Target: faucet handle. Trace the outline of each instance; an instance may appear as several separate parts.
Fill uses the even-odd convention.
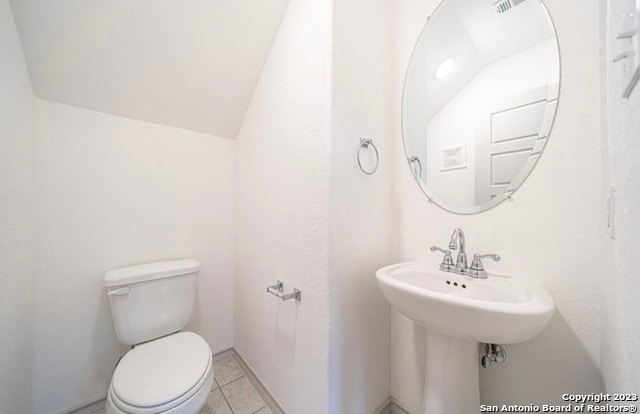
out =
[[[474,254],[474,260],[477,259],[491,258],[493,260],[497,262],[498,262],[502,259],[501,258],[499,255],[495,254],[484,254],[482,255],[478,254]]]
[[[453,262],[451,254],[451,250],[445,249],[435,246],[431,246],[430,249],[432,252],[435,251],[439,251],[445,254],[442,261],[440,265],[440,270],[448,272],[452,271],[456,268]]]
[[[497,262],[501,260],[500,256],[495,254],[486,254],[482,255],[478,254],[474,254],[474,258],[470,267],[469,266],[468,275],[473,277],[482,279],[487,278],[487,273],[483,266],[482,259],[485,258],[489,258]]]
[[[439,251],[445,254],[451,254],[451,251],[447,249],[444,249],[434,245],[435,246],[431,246],[430,249],[432,252],[437,251]]]

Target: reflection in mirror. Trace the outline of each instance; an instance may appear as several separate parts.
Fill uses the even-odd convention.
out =
[[[520,186],[535,165],[547,141],[555,113],[559,90],[560,69],[557,40],[552,22],[547,10],[541,0],[444,0],[427,22],[415,46],[405,81],[402,114],[404,145],[411,173],[428,197],[443,208],[456,213],[469,214],[486,210],[502,202]]]

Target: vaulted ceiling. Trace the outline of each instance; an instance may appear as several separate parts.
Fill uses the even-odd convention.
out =
[[[223,137],[235,138],[289,1],[287,0],[11,0],[12,9],[21,40],[35,93],[41,98],[131,118],[203,132]]]

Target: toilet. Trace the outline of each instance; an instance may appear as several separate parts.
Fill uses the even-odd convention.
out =
[[[106,406],[106,414],[195,414],[202,408],[212,387],[214,375],[211,349],[205,340],[195,333],[182,331],[191,318],[196,300],[197,288],[197,277],[200,265],[196,259],[186,259],[152,263],[111,270],[106,273],[104,279],[117,338],[121,344],[133,346],[119,361],[115,369],[108,392]]]

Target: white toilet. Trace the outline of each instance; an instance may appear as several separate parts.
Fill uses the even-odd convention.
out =
[[[203,338],[194,333],[180,331],[186,326],[192,315],[197,293],[197,276],[200,265],[196,259],[187,259],[146,264],[113,270],[106,273],[104,278],[118,342],[134,347],[124,355],[116,366],[108,393],[106,407],[106,414],[195,414],[203,407],[213,383],[214,373],[211,348]]]

